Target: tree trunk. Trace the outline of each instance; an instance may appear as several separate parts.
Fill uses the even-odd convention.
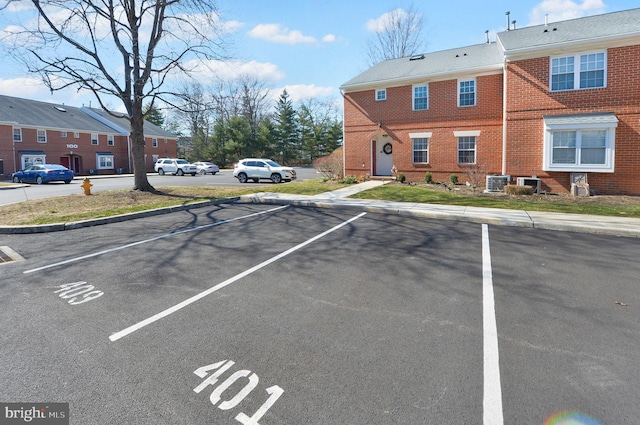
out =
[[[134,185],[133,190],[137,190],[145,192],[156,192],[155,188],[150,184],[147,178],[145,160],[145,155],[144,122],[141,105],[140,108],[133,107],[130,120],[131,124],[131,132],[130,139],[132,150],[134,173]]]

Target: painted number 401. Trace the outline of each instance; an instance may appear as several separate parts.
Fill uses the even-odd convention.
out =
[[[236,363],[228,359],[212,364],[198,368],[194,373],[201,378],[207,378],[192,391],[199,393],[208,386],[214,386],[215,388],[209,397],[212,404],[222,410],[228,410],[235,407],[258,386],[259,379],[257,375],[248,370],[239,370],[232,374],[218,385],[217,384],[221,376]],[[241,412],[234,418],[244,425],[259,425],[259,421],[273,405],[283,393],[283,389],[276,385],[265,389],[269,397],[253,415],[249,416],[245,413]],[[236,395],[229,399],[221,402],[222,394],[232,385],[241,378],[245,378],[249,381]]]

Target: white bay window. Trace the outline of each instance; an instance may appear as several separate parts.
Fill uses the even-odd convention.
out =
[[[544,171],[593,172],[614,172],[615,135],[618,120],[613,113],[595,114],[544,116],[545,128],[543,169]]]

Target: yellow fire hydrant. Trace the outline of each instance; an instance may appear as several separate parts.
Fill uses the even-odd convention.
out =
[[[85,178],[81,186],[84,190],[84,194],[87,195],[91,195],[91,187],[94,186],[92,185],[89,178]]]

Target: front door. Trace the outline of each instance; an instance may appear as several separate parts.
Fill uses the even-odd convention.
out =
[[[373,146],[375,162],[375,175],[380,176],[391,176],[393,164],[392,145],[390,138],[384,138],[379,140],[374,140]]]

